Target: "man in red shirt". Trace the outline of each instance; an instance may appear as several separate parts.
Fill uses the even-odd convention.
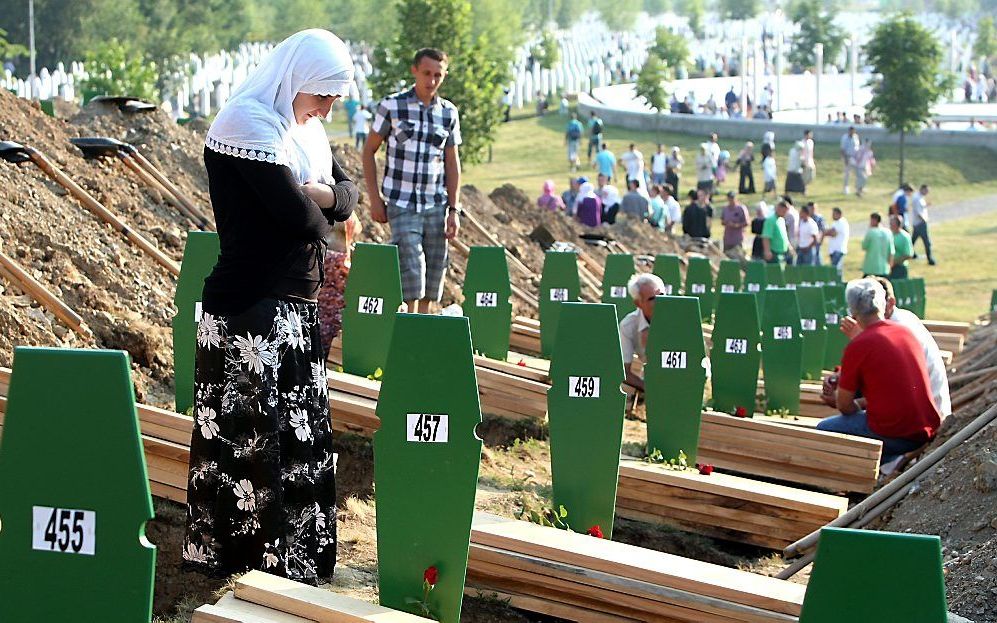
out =
[[[883,442],[882,463],[922,446],[933,438],[941,422],[941,418],[933,399],[923,350],[914,335],[902,325],[885,319],[886,298],[884,290],[874,279],[860,279],[847,284],[846,297],[851,315],[863,329],[845,348],[836,396],[837,407],[842,414],[821,420],[817,429],[878,439]],[[860,390],[862,398],[856,400],[855,396]]]

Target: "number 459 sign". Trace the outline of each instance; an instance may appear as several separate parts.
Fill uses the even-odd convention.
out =
[[[36,550],[95,555],[95,511],[33,506],[32,519],[32,549]]]

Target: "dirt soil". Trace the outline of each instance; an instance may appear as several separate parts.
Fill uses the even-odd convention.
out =
[[[939,535],[942,540],[948,604],[950,611],[979,623],[997,623],[997,424],[993,422],[970,440],[951,451],[877,527],[884,530]],[[997,381],[991,381],[980,396],[955,411],[945,422],[938,438],[928,448],[929,452],[942,444],[955,433],[997,402]],[[977,357],[965,358],[979,367],[997,365],[997,324],[986,324],[973,331],[966,351],[982,343],[991,361],[982,361]],[[954,401],[962,385],[954,384],[952,389]]]

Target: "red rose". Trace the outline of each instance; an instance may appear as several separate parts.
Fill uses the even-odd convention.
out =
[[[714,468],[713,464],[702,464],[698,466],[700,475],[709,475],[713,472]]]
[[[520,366],[526,367],[526,364],[524,360],[521,360],[516,364]]]
[[[591,536],[602,539],[604,536],[600,526],[599,525],[595,525],[588,529],[589,530],[585,533]]]
[[[748,416],[746,408],[742,406],[737,406],[734,415],[737,417],[744,418]]]
[[[437,582],[438,578],[438,570],[435,566],[431,566],[425,570],[424,575],[424,581],[431,586],[435,586]]]

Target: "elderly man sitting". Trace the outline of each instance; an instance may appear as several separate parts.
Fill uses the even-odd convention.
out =
[[[624,366],[626,375],[624,382],[640,390],[644,390],[644,379],[633,370],[635,354],[642,361],[646,361],[646,346],[650,324],[654,312],[655,298],[665,293],[665,285],[659,277],[650,273],[637,273],[628,282],[628,291],[634,302],[636,309],[625,316],[620,322],[619,327]]]
[[[939,411],[934,402],[923,350],[912,332],[901,324],[885,319],[886,293],[877,281],[867,278],[850,282],[845,292],[850,314],[861,329],[845,348],[836,395],[837,407],[842,414],[821,420],[817,429],[878,439],[883,442],[883,463],[888,462],[900,455],[918,448],[933,438],[941,422]],[[864,398],[855,400],[859,390]]]

